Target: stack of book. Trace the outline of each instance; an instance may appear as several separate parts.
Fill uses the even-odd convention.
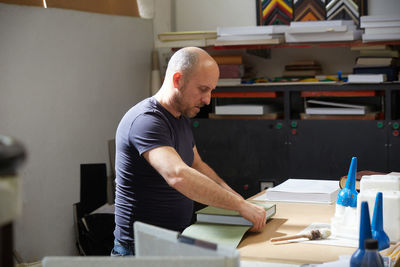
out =
[[[217,63],[220,71],[220,75],[217,86],[222,86],[241,85],[241,79],[244,74],[244,70],[243,59],[241,55],[221,55],[217,56],[212,56]]]
[[[365,33],[362,36],[363,41],[373,41],[396,40],[400,40],[400,15],[398,16],[361,16],[360,23],[361,21],[360,27],[365,29]]]
[[[321,65],[317,62],[313,60],[307,60],[305,61],[294,61],[287,65],[285,65],[285,69],[283,73],[283,77],[294,77],[298,78],[309,77],[314,77],[319,74],[320,74],[321,70]]]
[[[290,27],[286,30],[285,35],[286,42],[290,43],[293,42],[317,42],[340,41],[350,41],[354,40],[361,39],[361,35],[362,31],[358,30],[353,20],[327,20],[323,21],[294,21],[290,23]]]
[[[391,81],[398,80],[398,61],[399,51],[389,46],[381,45],[383,46],[378,46],[364,47],[367,49],[359,48],[351,48],[360,50],[360,57],[357,58],[356,63],[353,69],[353,74],[384,74],[386,80]],[[376,80],[376,82],[382,82],[382,80]]]
[[[158,38],[161,42],[160,41],[159,47],[173,47],[196,46],[210,46],[214,45],[217,35],[216,31],[183,31],[181,32],[166,32],[158,34]]]
[[[270,25],[266,26],[250,26],[228,27],[217,27],[217,38],[215,42],[215,46],[249,45],[272,44],[278,44],[284,42],[284,34],[288,26],[284,25]]]
[[[251,222],[244,218],[236,211],[218,208],[212,206],[208,206],[196,212],[197,222],[209,223],[220,224],[237,225],[241,225],[252,226]],[[272,218],[276,213],[276,204],[268,203],[256,202],[252,203],[262,206],[266,211],[266,220]]]

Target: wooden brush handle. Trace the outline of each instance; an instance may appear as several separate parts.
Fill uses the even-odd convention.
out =
[[[309,236],[305,234],[299,234],[297,235],[287,236],[275,238],[273,238],[270,240],[271,242],[282,241],[294,239],[301,238],[309,238]]]

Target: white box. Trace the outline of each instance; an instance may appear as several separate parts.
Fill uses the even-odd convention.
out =
[[[388,190],[389,191],[400,191],[400,176],[390,175],[365,175],[364,177],[363,175],[360,184],[360,192],[368,191],[373,190],[376,194],[376,192],[380,192]]]
[[[383,191],[383,228],[389,238],[391,242],[400,242],[400,191]],[[362,200],[368,202],[371,224],[372,223],[375,201],[376,197],[376,193],[381,191],[362,191],[358,194],[357,201],[357,207],[358,229],[360,224],[360,209]]]

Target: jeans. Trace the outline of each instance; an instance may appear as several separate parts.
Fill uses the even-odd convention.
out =
[[[111,256],[113,257],[126,256],[133,256],[135,255],[134,248],[134,244],[128,246],[122,245],[116,238],[114,241],[114,247],[111,252]]]

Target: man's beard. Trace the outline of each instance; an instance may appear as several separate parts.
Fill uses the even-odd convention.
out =
[[[176,95],[174,95],[173,99],[173,103],[175,103],[175,107],[177,111],[179,111],[182,115],[186,117],[191,118],[195,117],[198,113],[200,111],[196,111],[195,108],[196,107],[190,107],[185,104],[184,97],[184,93],[186,90],[187,89],[183,86]],[[198,105],[201,106],[203,105]]]

